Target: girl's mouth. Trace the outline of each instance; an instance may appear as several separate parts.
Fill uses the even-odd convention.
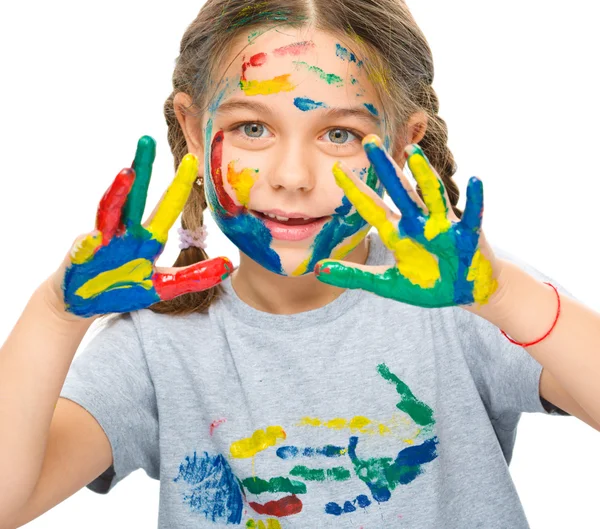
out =
[[[309,219],[291,218],[285,221],[273,218],[261,212],[253,210],[249,210],[252,215],[262,220],[271,233],[274,239],[293,241],[297,241],[306,239],[318,233],[322,227],[331,217],[327,216]]]

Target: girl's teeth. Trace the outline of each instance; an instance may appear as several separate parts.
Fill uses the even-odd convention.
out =
[[[286,221],[290,220],[289,218],[272,214],[266,213],[264,214],[268,216],[268,217],[273,218],[280,221]],[[302,220],[310,220],[310,218],[308,217],[306,218],[302,218]]]

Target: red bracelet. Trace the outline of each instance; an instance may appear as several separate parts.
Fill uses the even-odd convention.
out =
[[[528,347],[539,343],[550,335],[550,334],[554,329],[558,320],[561,310],[561,302],[559,293],[557,289],[551,283],[545,282],[544,284],[551,286],[554,290],[557,296],[558,304],[558,308],[557,312],[556,317],[552,326],[548,332],[544,336],[537,340],[529,343],[520,343],[514,340],[508,336],[505,332],[501,330],[502,334],[512,343],[518,345],[522,347]]]

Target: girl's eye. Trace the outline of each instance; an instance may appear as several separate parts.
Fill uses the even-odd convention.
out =
[[[337,146],[348,146],[354,142],[354,141],[359,139],[355,134],[350,131],[346,129],[340,128],[336,128],[328,131],[325,135],[327,139],[326,141],[334,144]]]
[[[242,129],[244,134],[249,138],[254,138],[252,139],[266,137],[262,134],[269,131],[265,126],[260,123],[252,122],[254,123],[246,123],[239,126],[237,130]]]

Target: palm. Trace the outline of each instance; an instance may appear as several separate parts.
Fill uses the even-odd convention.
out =
[[[443,184],[419,148],[412,145],[408,163],[423,192],[424,205],[414,191],[410,194],[398,174],[399,170],[374,136],[363,142],[370,161],[393,201],[401,211],[401,217],[390,210],[379,197],[371,193],[338,164],[333,168],[336,180],[364,218],[377,229],[384,243],[394,254],[397,265],[382,271],[333,260],[320,261],[316,269],[317,277],[324,282],[346,288],[360,288],[388,298],[423,307],[442,307],[486,302],[498,286],[493,275],[493,264],[480,252],[483,245],[487,254],[492,253],[481,234],[481,225],[483,210],[483,188],[479,179],[471,178],[467,190],[467,204],[461,221],[452,214],[450,220]]]
[[[127,312],[147,307],[159,301],[169,299],[188,292],[204,290],[222,281],[233,269],[229,259],[220,257],[205,261],[166,274],[156,270],[155,263],[162,252],[167,241],[168,231],[179,215],[189,195],[197,174],[197,159],[191,154],[184,158],[172,183],[151,218],[145,225],[141,224],[155,151],[155,144],[153,139],[145,136],[140,140],[132,169],[125,169],[119,173],[98,207],[95,230],[74,244],[70,256],[70,264],[66,270],[63,283],[64,299],[68,311],[83,317],[114,312]]]

